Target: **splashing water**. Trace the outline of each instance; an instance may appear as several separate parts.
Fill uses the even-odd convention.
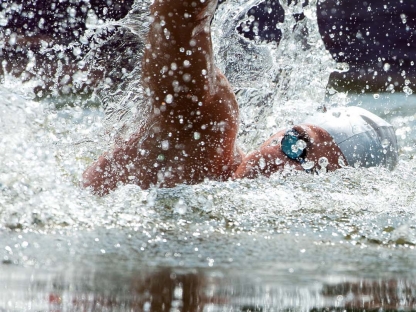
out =
[[[144,192],[134,185],[123,186],[104,198],[98,198],[78,186],[82,172],[93,159],[107,149],[116,136],[128,136],[138,125],[128,123],[147,111],[141,99],[142,91],[139,80],[141,52],[146,25],[146,2],[136,1],[130,14],[120,21],[97,25],[93,15],[89,17],[89,27],[83,37],[102,48],[117,41],[123,51],[123,40],[134,42],[137,50],[133,58],[137,65],[118,80],[105,80],[96,93],[106,108],[94,108],[85,100],[78,105],[58,108],[53,99],[33,101],[29,92],[18,94],[15,81],[0,86],[0,233],[0,260],[23,276],[26,268],[74,272],[70,277],[59,277],[71,286],[81,284],[76,273],[78,266],[87,272],[111,272],[121,277],[135,267],[213,268],[249,280],[260,289],[248,295],[246,287],[237,295],[239,302],[229,304],[239,306],[261,302],[272,309],[293,307],[293,299],[297,299],[299,310],[326,306],[320,292],[323,282],[344,279],[350,281],[357,277],[378,278],[381,271],[408,277],[416,275],[414,262],[416,239],[415,216],[416,202],[415,153],[416,129],[413,97],[396,94],[388,97],[367,95],[348,101],[374,110],[394,124],[399,138],[401,158],[397,170],[390,172],[382,168],[358,169],[346,168],[338,171],[314,175],[286,170],[267,179],[215,182],[209,181],[193,186],[182,185],[172,189],[152,189]],[[310,1],[305,7],[284,2],[285,20],[277,26],[283,32],[280,44],[252,42],[235,31],[239,24],[250,20],[248,11],[262,1],[230,0],[219,6],[213,22],[213,37],[217,62],[235,88],[241,108],[242,124],[239,140],[246,150],[251,150],[279,128],[300,121],[324,104],[328,74],[337,67],[323,47],[316,23],[316,2]],[[121,39],[115,35],[102,39],[109,27],[124,28]],[[92,51],[85,57],[96,67],[104,60]],[[300,21],[293,20],[293,14],[302,10],[306,18]],[[334,105],[334,96],[326,105]],[[127,58],[133,50],[121,55]],[[296,290],[285,288],[290,283]],[[268,293],[275,301],[266,298]]]
[[[228,1],[219,8],[213,23],[213,42],[217,63],[236,90],[242,117],[240,139],[244,148],[252,149],[266,140],[279,129],[288,125],[300,122],[309,114],[313,113],[321,106],[324,101],[329,74],[336,69],[335,63],[325,49],[319,33],[316,14],[316,1],[310,1],[308,6],[302,8],[303,2],[280,1],[285,13],[284,22],[275,25],[276,29],[282,31],[282,37],[278,46],[275,41],[270,43],[250,41],[236,31],[236,27],[243,22],[250,22],[250,9],[259,5],[262,1],[235,1]],[[295,20],[295,14],[304,13],[304,18],[300,20]]]

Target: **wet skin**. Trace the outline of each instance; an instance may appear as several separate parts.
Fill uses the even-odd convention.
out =
[[[286,131],[286,129],[278,132],[261,145],[259,149],[245,156],[241,164],[237,169],[233,176],[235,179],[246,178],[255,178],[262,175],[267,177],[276,172],[282,171],[286,168],[298,170],[305,170],[299,161],[291,159],[283,153],[281,146],[281,142]],[[346,165],[346,161],[341,151],[334,141],[331,135],[325,130],[317,126],[309,124],[301,124],[291,127],[299,133],[299,139],[303,140],[307,144],[303,155],[303,160],[311,165],[307,168],[313,172],[321,170],[325,167],[327,171],[333,171],[340,168],[339,160],[340,156]],[[327,165],[321,166],[320,161],[324,156],[328,161]],[[313,167],[311,164],[313,161]]]
[[[227,80],[214,64],[210,30],[210,25],[218,0],[188,1],[155,1],[150,8],[153,19],[147,38],[147,45],[144,53],[142,81],[151,105],[151,114],[147,116],[143,127],[127,141],[120,144],[111,151],[101,156],[83,174],[82,186],[91,188],[95,194],[105,195],[121,184],[133,183],[145,190],[153,185],[164,187],[173,187],[178,184],[195,184],[207,179],[222,181],[233,178],[251,178],[261,175],[269,176],[271,173],[282,170],[285,164],[290,164],[296,169],[303,170],[299,163],[286,157],[280,149],[281,132],[276,134],[261,146],[259,150],[244,157],[236,146],[239,118],[238,105],[231,87]],[[341,153],[325,130],[304,125],[299,128],[300,135],[315,142],[308,145],[306,152],[311,161],[323,156],[329,159],[328,171],[339,168],[338,157]],[[276,158],[282,159],[283,164],[276,164]],[[277,144],[271,143],[277,140]]]

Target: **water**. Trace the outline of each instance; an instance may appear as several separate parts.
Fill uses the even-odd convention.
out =
[[[308,44],[299,49],[290,13],[298,7],[285,7],[287,20],[281,26],[282,44],[277,47],[270,43],[259,43],[241,60],[243,64],[256,54],[264,58],[260,67],[246,73],[221,54],[221,35],[229,38],[233,22],[246,18],[243,11],[260,2],[255,0],[243,6],[241,1],[231,1],[220,7],[213,25],[218,62],[230,75],[242,106],[243,119],[240,140],[246,150],[252,149],[278,127],[297,122],[323,105],[360,105],[389,120],[396,128],[400,146],[400,161],[393,173],[380,168],[342,170],[317,176],[304,173],[284,172],[265,179],[219,182],[206,181],[198,185],[143,191],[131,185],[121,187],[106,197],[98,198],[77,186],[84,168],[109,146],[108,122],[103,111],[84,99],[72,106],[59,107],[53,98],[34,102],[30,91],[35,82],[22,83],[9,77],[0,88],[0,260],[0,310],[9,311],[131,311],[197,311],[267,311],[290,310],[305,311],[326,309],[353,310],[374,309],[415,310],[416,299],[415,154],[415,96],[395,93],[348,95],[325,91],[328,74],[336,65],[329,58],[318,38],[313,1],[304,9],[307,19],[303,21],[309,31]],[[125,108],[131,101],[119,102],[121,97],[117,94],[104,100],[109,105]],[[232,36],[239,44],[229,41],[230,47],[247,51],[251,43]],[[238,2],[242,10],[230,19],[230,8]],[[129,83],[135,78],[129,78],[119,91],[129,92]],[[296,75],[301,64],[310,64],[301,75]],[[232,76],[232,70],[240,71],[241,75]],[[252,84],[243,83],[250,77]],[[133,14],[126,21],[134,20]]]

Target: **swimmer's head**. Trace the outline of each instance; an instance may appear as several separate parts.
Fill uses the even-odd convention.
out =
[[[318,173],[337,170],[347,165],[353,167],[365,167],[382,166],[393,169],[397,163],[397,141],[393,127],[388,123],[375,115],[363,109],[356,107],[330,109],[325,113],[318,113],[306,119],[304,123],[296,125],[289,129],[282,129],[275,134],[261,146],[259,150],[251,153],[246,156],[235,173],[233,178],[253,178],[260,175],[269,176],[273,173],[289,168]]]
[[[356,167],[366,167],[383,166],[391,170],[396,166],[398,157],[397,146],[397,140],[393,126],[379,117],[359,107],[330,108],[326,113],[317,113],[305,120],[305,123],[316,125],[326,130],[333,138],[345,157],[349,166]]]

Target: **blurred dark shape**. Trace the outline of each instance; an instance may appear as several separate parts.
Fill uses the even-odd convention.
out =
[[[5,72],[24,81],[34,79],[42,83],[34,90],[39,98],[52,95],[89,95],[103,81],[111,87],[121,83],[125,74],[133,70],[136,60],[132,55],[136,55],[141,47],[136,37],[128,30],[117,27],[104,30],[93,38],[84,39],[87,19],[98,21],[118,20],[124,17],[132,7],[134,0],[92,0],[88,1],[74,0],[3,0],[0,5],[0,77]],[[414,64],[416,60],[416,47],[413,39],[416,35],[416,4],[412,1],[367,0],[327,0],[318,2],[318,22],[321,34],[326,47],[337,62],[346,62],[351,69],[347,72],[333,72],[328,86],[340,91],[369,92],[405,92],[410,94],[415,87],[416,68]],[[284,20],[284,12],[278,0],[266,0],[250,10],[248,15],[251,19],[237,26],[237,30],[246,38],[258,42],[280,42],[281,32],[275,26]],[[96,60],[92,63],[81,62],[86,55],[92,55]],[[293,16],[298,22],[305,18],[302,12]]]
[[[99,19],[113,19],[117,20],[125,16],[133,4],[133,0],[93,0],[85,1],[63,0],[3,0],[1,4],[2,10],[5,14],[8,20],[7,25],[2,25],[5,29],[11,26],[18,35],[22,35],[27,38],[46,37],[51,39],[58,40],[63,44],[71,42],[78,39],[81,31],[85,30],[85,19],[92,9]]]
[[[267,0],[250,9],[247,15],[253,19],[241,23],[237,28],[238,32],[248,39],[263,42],[274,42],[279,43],[282,35],[281,30],[276,27],[278,23],[282,23],[284,20],[284,11],[278,0]]]
[[[98,46],[99,36],[89,41],[83,37],[87,28],[86,23],[88,19],[94,22],[113,20],[118,20],[125,17],[135,0],[92,0],[88,1],[70,0],[6,0],[1,3],[0,24],[0,59],[2,63],[0,74],[5,75],[4,71],[11,76],[17,77],[24,81],[35,79],[42,82],[34,91],[40,97],[53,95],[87,94],[91,93],[100,81],[104,79],[106,71],[112,71],[106,64],[101,68],[95,64],[91,67],[81,61],[85,55]],[[117,28],[110,30],[103,31],[102,37],[109,37],[117,34],[117,40],[112,41],[113,47],[99,46],[96,52],[104,54],[107,59],[116,58],[130,49],[126,46],[130,44],[134,51],[134,41],[128,31]],[[132,69],[135,64],[130,64],[127,56],[122,62],[128,69]],[[120,52],[117,57],[114,52]]]
[[[416,68],[413,64],[416,60],[416,45],[414,40],[416,33],[416,5],[415,1],[361,0],[327,0],[319,2],[318,9],[318,20],[320,31],[326,47],[337,62],[347,62],[350,66],[349,72],[343,73],[335,73],[331,75],[330,85],[339,90],[352,90],[361,92],[402,91],[406,84],[412,89],[415,85]]]

